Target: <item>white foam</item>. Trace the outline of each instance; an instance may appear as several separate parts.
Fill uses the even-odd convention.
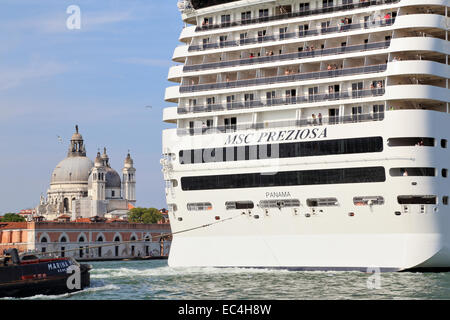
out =
[[[82,290],[69,293],[67,293],[59,295],[41,295],[43,294],[32,296],[33,297],[22,298],[26,300],[27,300],[54,299],[60,299],[67,298],[72,296],[81,294],[86,293],[109,290],[120,290],[120,287],[116,285],[110,284],[106,285],[97,287],[89,287]]]
[[[249,268],[240,268],[232,267],[228,268],[208,267],[170,267],[166,266],[164,267],[150,268],[142,269],[122,267],[123,268],[106,268],[92,269],[91,274],[91,278],[98,279],[118,278],[127,277],[141,277],[164,276],[176,276],[195,275],[199,274],[203,275],[214,274],[241,274],[276,273],[291,272],[284,269],[271,269]]]

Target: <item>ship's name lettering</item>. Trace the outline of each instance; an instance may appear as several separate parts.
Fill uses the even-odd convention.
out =
[[[257,134],[253,133],[241,134],[228,135],[224,145],[234,145],[265,142],[293,141],[299,140],[312,139],[318,139],[327,137],[327,127],[323,128],[316,128],[308,129],[290,130],[263,132]]]
[[[291,196],[290,192],[266,192],[265,194],[266,198],[282,198],[291,197]]]
[[[69,265],[70,264],[66,261],[62,261],[60,262],[48,263],[48,270],[58,270],[67,268]]]

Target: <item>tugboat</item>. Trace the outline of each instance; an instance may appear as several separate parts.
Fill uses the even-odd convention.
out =
[[[45,295],[54,295],[68,293],[82,290],[90,285],[90,276],[89,272],[92,267],[86,264],[79,264],[76,260],[71,257],[67,257],[59,258],[55,257],[49,258],[40,258],[34,254],[26,254],[20,257],[16,248],[4,250],[4,256],[0,258],[0,297],[10,297],[19,298],[32,296],[40,294]],[[76,273],[68,271],[68,267],[79,271],[80,278],[76,279]]]

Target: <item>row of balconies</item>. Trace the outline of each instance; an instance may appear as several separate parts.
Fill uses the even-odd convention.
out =
[[[385,71],[387,67],[387,64],[379,64],[377,65],[362,66],[347,68],[342,68],[342,65],[336,69],[332,69],[323,71],[316,71],[301,73],[295,73],[297,71],[291,70],[286,70],[288,74],[286,75],[279,75],[268,77],[230,81],[214,83],[180,86],[179,89],[180,93],[226,89],[264,85],[268,85],[280,83],[284,83],[311,80],[334,78],[359,74],[376,73]]]
[[[353,8],[352,10],[335,10],[329,13],[305,16],[303,12],[299,10],[300,15],[284,18],[268,20],[266,18],[259,21],[256,18],[253,23],[230,25],[227,22],[228,28],[211,27],[211,23],[201,31],[197,26],[185,27],[180,36],[180,41],[186,42],[190,42],[192,38],[199,36],[203,36],[220,34],[224,35],[227,33],[238,31],[248,31],[260,28],[274,26],[289,25],[297,23],[307,23],[311,22],[316,23],[316,21],[323,19],[333,19],[351,15],[355,16],[359,15],[378,14],[387,10],[398,12],[399,15],[412,14],[421,14],[425,13],[446,15],[446,7],[449,4],[444,0],[402,0],[388,5],[384,5],[377,7]],[[255,11],[251,12],[251,7],[245,12],[237,11],[235,7],[229,11],[224,11],[216,12],[217,17],[228,16],[238,19],[238,16],[244,14],[248,15],[249,13],[255,15],[261,8],[261,3],[254,3],[259,6]],[[198,24],[202,24],[211,21],[212,17],[208,17],[203,13],[199,13],[198,18]],[[269,14],[272,14],[272,9],[269,9]],[[248,21],[248,19],[243,19],[243,21]]]
[[[384,110],[383,112],[364,114],[357,114],[346,116],[326,116],[318,118],[315,115],[307,119],[265,122],[218,126],[214,127],[196,128],[177,128],[177,135],[200,135],[207,134],[228,133],[232,133],[237,131],[252,130],[257,130],[273,128],[298,127],[305,127],[327,125],[375,121],[382,121],[384,118]]]
[[[332,70],[323,70],[320,68],[326,68],[327,64],[320,66],[315,66],[316,70],[311,69],[304,73],[297,73],[285,75],[277,75],[276,71],[274,76],[259,78],[232,81],[192,85],[188,86],[179,86],[167,87],[165,100],[171,102],[178,102],[178,99],[182,97],[213,95],[218,95],[230,92],[234,93],[253,90],[261,90],[281,88],[288,86],[292,86],[292,82],[302,81],[303,85],[329,82],[329,79],[339,78],[351,80],[356,80],[360,78],[374,78],[366,75],[388,71],[382,76],[405,75],[411,74],[422,75],[432,75],[443,78],[448,78],[448,67],[436,61],[426,61],[427,56],[423,54],[423,57],[415,58],[423,60],[413,61],[412,60],[389,62],[387,67],[386,63],[364,66],[359,66]],[[346,64],[349,65],[362,63],[364,65],[364,58],[361,62],[357,59]],[[339,68],[343,65],[341,61],[337,61]],[[394,60],[394,54],[389,60]],[[375,59],[367,61],[378,61]],[[448,41],[445,46],[448,48]]]
[[[390,44],[390,40],[372,43],[367,43],[348,46],[342,46],[337,47],[320,49],[321,48],[315,49],[306,48],[306,49],[298,52],[282,54],[274,54],[273,51],[269,52],[264,56],[255,57],[235,60],[200,64],[194,65],[186,65],[182,67],[182,71],[185,72],[223,68],[269,63],[292,60],[312,58],[316,58],[325,56],[343,54],[355,52],[361,52],[369,50],[383,49],[388,48]]]
[[[262,42],[253,43],[230,47],[220,47],[220,42],[217,49],[210,49],[207,56],[204,51],[188,51],[189,46],[185,45],[178,46],[174,52],[173,61],[186,63],[186,57],[191,57],[194,64],[199,64],[207,61],[199,60],[198,58],[202,59],[205,57],[209,60],[213,57],[218,55],[229,54],[233,52],[240,52],[243,50],[252,50],[257,52],[263,48],[293,44],[301,44],[301,46],[305,46],[304,42],[319,41],[342,37],[343,32],[335,32],[331,33],[317,35],[311,34],[307,36],[295,38],[287,38]],[[447,30],[448,18],[444,16],[431,14],[413,14],[411,15],[397,16],[394,23],[390,26],[385,26],[377,25],[379,28],[370,28],[364,29],[364,22],[358,25],[362,28],[354,30],[348,30],[345,34],[348,38],[364,34],[369,37],[379,31],[390,30],[410,30],[415,31],[426,30],[431,36],[440,37],[445,40],[445,31]],[[236,39],[235,43],[241,43],[240,39]],[[437,35],[431,35],[432,31]],[[298,35],[303,34],[298,31]],[[270,48],[266,50],[274,50]],[[443,34],[436,34],[440,32]],[[196,59],[193,57],[199,57]]]
[[[173,122],[184,119],[200,119],[203,117],[211,117],[224,116],[228,117],[260,112],[279,112],[285,110],[297,110],[301,108],[305,110],[311,110],[319,108],[328,108],[332,106],[336,107],[344,105],[371,103],[383,104],[386,100],[395,109],[425,108],[440,111],[446,111],[446,105],[450,100],[450,94],[448,89],[431,85],[406,84],[404,85],[392,85],[385,88],[366,88],[336,92],[305,94],[294,96],[285,96],[282,98],[260,99],[258,100],[236,101],[214,105],[199,107],[195,110],[191,109],[183,109],[175,107],[171,107],[163,109],[163,120],[167,122]],[[189,110],[196,112],[189,114],[183,114]]]
[[[345,42],[338,46],[338,42],[328,43],[324,44],[324,49],[319,48],[313,49],[310,47],[306,49],[298,48],[299,51],[282,54],[265,55],[258,57],[219,62],[206,63],[190,66],[174,66],[169,71],[169,80],[177,82],[181,82],[182,78],[189,82],[199,83],[210,80],[206,75],[217,73],[220,69],[220,72],[230,75],[234,72],[241,72],[258,68],[261,70],[267,70],[271,67],[275,67],[292,66],[296,69],[296,64],[303,61],[302,68],[306,71],[311,71],[305,67],[309,64],[320,63],[326,60],[334,60],[340,57],[357,58],[363,51],[366,58],[372,57],[384,53],[391,52],[393,56],[414,53],[414,51],[421,52],[421,56],[425,56],[424,60],[429,60],[426,56],[436,55],[441,57],[437,61],[445,62],[445,58],[449,51],[448,41],[426,37],[414,37],[410,38],[398,38],[390,40],[374,42],[367,42],[368,39],[350,39],[355,42],[365,42],[347,46]],[[195,78],[186,78],[191,75],[197,75],[202,79],[195,81]],[[297,48],[285,48],[286,51],[293,51]],[[416,51],[419,46],[421,51]],[[230,80],[235,77],[229,77]]]
[[[246,100],[239,102],[234,101],[220,104],[207,104],[202,106],[184,107],[178,107],[177,110],[178,114],[183,114],[188,112],[192,112],[196,113],[201,112],[207,112],[244,109],[278,106],[282,105],[310,103],[327,101],[331,101],[351,99],[357,99],[369,97],[374,97],[384,95],[385,91],[383,87],[375,87],[367,89],[361,88],[347,91],[337,92],[331,92],[320,94],[306,94],[302,96],[289,96],[282,98],[270,98],[262,100]]]
[[[328,59],[335,59],[341,56],[346,57],[358,57],[361,52],[366,56],[379,54],[389,47],[388,51],[396,55],[402,52],[411,52],[416,51],[419,47],[421,52],[430,52],[434,51],[445,56],[449,51],[448,41],[444,40],[427,37],[408,37],[406,38],[397,38],[389,40],[370,42],[374,40],[357,38],[349,39],[344,38],[331,42],[325,42],[323,50],[319,44],[315,50],[310,47],[305,48],[301,47],[297,48],[283,48],[289,53],[281,54],[275,54],[276,50],[270,51],[274,54],[262,51],[259,57],[216,62],[205,62],[201,64],[184,66],[182,65],[175,66],[170,68],[168,77],[170,81],[181,82],[181,78],[193,75],[203,75],[215,73],[220,69],[221,72],[229,72],[247,70],[258,68],[280,66],[298,64],[299,60],[304,64],[321,62]],[[380,37],[373,36],[372,39],[376,40]],[[348,43],[340,41],[348,41]]]
[[[287,5],[269,8],[258,8],[258,18],[252,18],[252,12],[248,11],[240,13],[240,20],[233,16],[232,20],[232,13],[221,13],[220,18],[221,22],[217,24],[218,17],[206,16],[200,17],[201,21],[194,31],[201,31],[234,27],[239,26],[245,26],[275,21],[285,20],[302,17],[307,17],[351,10],[356,9],[365,9],[387,4],[397,3],[401,0],[357,0],[359,1],[346,0],[346,4],[335,4],[339,1],[328,0],[323,1],[308,1],[310,2],[295,5],[296,8],[293,10],[292,5]]]
[[[209,40],[199,45],[191,45],[188,47],[188,51],[202,51],[212,49],[225,48],[229,47],[244,46],[250,44],[258,44],[268,42],[296,39],[301,39],[309,37],[335,33],[340,33],[357,30],[384,27],[393,25],[395,21],[395,18],[380,18],[379,20],[371,19],[365,21],[363,16],[361,19],[353,19],[360,22],[354,23],[345,23],[343,24],[339,21],[327,21],[322,24],[318,23],[317,27],[313,28],[311,27],[311,23],[308,25],[294,26],[298,31],[287,32],[289,27],[283,28],[280,30],[287,30],[283,32],[272,30],[273,35],[265,32],[263,36],[261,31],[255,33],[254,37],[241,38],[240,34],[236,39],[229,41],[222,40],[227,36],[217,37],[217,41],[210,41],[210,38],[200,39],[198,40]]]

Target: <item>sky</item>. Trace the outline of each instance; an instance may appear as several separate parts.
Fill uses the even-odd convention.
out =
[[[0,168],[1,172],[0,189],[0,214],[37,206],[41,194],[45,195],[49,186],[51,173],[58,163],[66,157],[71,137],[77,124],[85,142],[88,157],[93,161],[98,150],[106,146],[112,167],[120,173],[128,150],[134,160],[137,181],[136,188],[137,206],[162,208],[166,206],[163,177],[160,162],[162,129],[174,127],[162,121],[162,109],[174,105],[164,101],[165,88],[174,84],[167,81],[168,69],[175,64],[171,59],[183,25],[175,0],[0,0]],[[73,11],[66,12],[72,4],[80,9],[80,29],[67,28],[67,20],[73,23]]]

